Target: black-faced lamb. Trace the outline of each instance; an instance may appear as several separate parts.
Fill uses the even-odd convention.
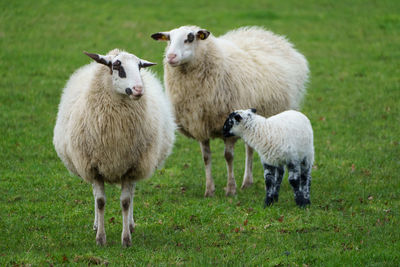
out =
[[[284,166],[288,167],[288,179],[294,191],[295,203],[301,207],[310,204],[311,171],[314,159],[313,132],[311,124],[308,118],[300,112],[292,110],[286,111],[267,118],[255,114],[256,109],[249,109],[247,110],[238,110],[231,113],[224,124],[223,133],[224,137],[235,136],[239,136],[249,145],[255,149],[258,153],[264,168],[264,175],[266,187],[266,192],[265,205],[268,206],[278,201],[279,191],[284,173]]]
[[[164,67],[164,81],[167,94],[173,103],[179,131],[186,136],[197,140],[200,144],[205,166],[206,178],[206,185],[205,196],[213,196],[215,188],[211,172],[211,153],[209,140],[213,138],[222,138],[225,143],[225,156],[228,173],[226,195],[236,194],[236,185],[233,169],[234,145],[238,138],[226,138],[222,136],[222,129],[225,119],[230,112],[237,109],[243,109],[250,106],[257,108],[262,115],[270,116],[288,109],[297,109],[304,95],[306,82],[308,78],[308,64],[304,56],[297,51],[285,38],[274,34],[259,27],[245,27],[230,31],[219,37],[215,37],[208,31],[195,26],[184,26],[167,32],[159,32],[152,35],[152,39],[169,42],[165,50]],[[253,184],[252,165],[253,149],[246,145],[246,161],[242,189]]]
[[[102,245],[106,244],[106,236],[104,224],[104,214],[106,199],[104,188],[104,183],[121,184],[121,196],[120,201],[123,217],[122,246],[131,246],[131,233],[134,227],[133,212],[133,198],[136,181],[149,177],[163,162],[170,153],[175,139],[174,132],[176,127],[171,105],[164,93],[160,82],[153,73],[143,68],[154,64],[129,53],[115,49],[104,55],[84,53],[96,61],[78,69],[69,79],[62,95],[56,122],[53,141],[57,154],[70,172],[92,184],[95,201],[95,211],[94,230],[97,231],[96,238],[97,244]]]

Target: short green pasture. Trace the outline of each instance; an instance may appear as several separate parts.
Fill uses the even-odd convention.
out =
[[[0,266],[92,265],[99,264],[114,266],[126,265],[251,266],[397,266],[400,260],[400,174],[400,2],[391,0],[375,1],[318,1],[314,0],[294,1],[223,0],[219,1],[174,0],[134,1],[81,1],[18,0],[0,2]],[[91,186],[70,175],[56,155],[52,145],[53,129],[62,88],[71,73],[79,67],[91,61],[81,51],[105,53],[116,46],[160,65],[153,68],[162,80],[162,58],[165,45],[149,38],[152,33],[171,29],[186,24],[199,25],[218,35],[239,26],[259,25],[286,36],[309,60],[311,77],[302,110],[312,121],[315,137],[316,161],[312,172],[311,205],[307,210],[296,207],[288,180],[283,181],[279,203],[269,208],[263,209],[264,188],[263,171],[257,155],[254,164],[255,185],[246,190],[239,190],[235,197],[225,197],[226,172],[222,140],[212,140],[213,172],[216,185],[215,198],[204,198],[205,178],[199,144],[178,134],[174,150],[162,169],[157,171],[152,178],[138,184],[134,204],[134,217],[137,224],[130,249],[122,249],[120,242],[122,220],[119,199],[120,189],[114,185],[106,187],[107,201],[105,218],[108,245],[97,248],[93,229],[93,201]],[[244,169],[244,144],[238,141],[235,156],[236,183],[240,186]]]

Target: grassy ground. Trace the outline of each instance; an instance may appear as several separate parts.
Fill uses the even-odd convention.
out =
[[[227,1],[137,1],[0,1],[0,265],[91,265],[95,264],[126,265],[182,265],[351,266],[396,266],[400,259],[399,201],[400,133],[400,1],[381,1]],[[212,141],[213,171],[217,189],[215,198],[203,198],[205,179],[199,144],[179,135],[173,153],[162,170],[157,171],[152,178],[138,184],[133,213],[137,224],[130,249],[122,249],[120,244],[121,212],[119,205],[119,187],[107,186],[106,227],[108,246],[97,248],[92,228],[93,206],[91,187],[75,177],[71,177],[57,157],[52,145],[52,134],[61,90],[69,76],[76,68],[91,61],[81,51],[105,53],[115,47],[123,48],[145,59],[161,63],[164,45],[151,40],[152,33],[185,24],[197,24],[219,35],[230,29],[245,25],[262,25],[279,34],[286,35],[309,60],[312,75],[303,109],[312,122],[315,134],[316,162],[313,172],[312,203],[310,208],[303,210],[295,207],[290,186],[284,180],[279,202],[271,208],[263,209],[264,186],[261,167],[257,156],[254,166],[255,183],[252,188],[238,192],[236,197],[225,197],[226,172],[221,141]],[[235,171],[237,183],[241,183],[244,166],[244,150],[242,142],[236,145]],[[162,68],[160,63],[155,69],[162,78]]]

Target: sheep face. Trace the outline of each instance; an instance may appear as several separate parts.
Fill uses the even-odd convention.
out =
[[[210,32],[206,30],[200,29],[196,29],[193,27],[184,26],[177,29],[172,30],[169,32],[161,32],[153,34],[151,37],[156,40],[163,41],[168,41],[168,45],[166,51],[165,57],[166,61],[170,66],[175,67],[190,62],[195,56],[196,49],[199,43],[200,42],[208,38]]]
[[[223,133],[224,137],[239,136],[241,136],[241,134],[243,127],[247,127],[245,126],[247,122],[247,121],[251,119],[254,115],[256,113],[256,109],[252,108],[253,109],[243,110],[237,110],[231,113],[228,117],[224,124],[223,129]]]
[[[113,88],[117,93],[129,96],[131,99],[138,100],[144,93],[143,82],[140,73],[140,69],[142,68],[151,66],[156,64],[139,58],[132,54],[125,52],[121,52],[116,55],[104,55],[85,53],[87,55],[99,63],[107,66],[110,68],[110,72],[112,76],[112,80]]]

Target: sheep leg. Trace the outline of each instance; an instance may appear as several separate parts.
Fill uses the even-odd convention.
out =
[[[133,217],[133,200],[134,196],[133,198],[132,196],[131,203],[129,211],[129,225],[130,233],[133,233],[135,225]],[[135,185],[134,186],[135,188]]]
[[[276,171],[277,167],[265,163],[263,164],[264,170],[264,176],[266,188],[266,195],[264,208],[267,206],[271,206],[274,202],[275,201],[276,189],[277,180]]]
[[[242,184],[241,189],[244,189],[250,187],[253,183],[253,175],[252,171],[253,165],[253,148],[246,144],[245,146],[246,148],[246,154],[245,167],[245,171]]]
[[[299,164],[295,163],[289,163],[288,166],[289,177],[288,178],[294,192],[295,201],[298,206],[302,207],[305,205],[304,202],[304,198],[303,193],[300,189],[300,183],[301,169]]]
[[[97,232],[98,226],[98,219],[97,204],[95,190],[94,184],[92,184],[93,194],[95,199],[94,204],[95,217],[94,220],[93,229],[96,233]]]
[[[227,138],[229,139],[225,139],[225,146],[224,155],[226,162],[228,176],[226,189],[225,187],[226,196],[235,195],[236,193],[236,182],[234,176],[233,160],[234,158],[234,147],[235,143],[237,140],[233,138]]]
[[[310,204],[310,196],[311,176],[311,170],[312,166],[308,166],[310,165],[305,163],[307,162],[303,162],[301,167],[300,186],[300,190],[302,191],[303,195],[301,206],[305,206]]]
[[[275,194],[273,195],[274,201],[275,202],[277,202],[278,201],[280,188],[284,174],[284,167],[282,166],[280,166],[276,168],[275,173],[276,180],[275,189]]]
[[[122,183],[121,184],[121,194],[120,201],[122,210],[123,224],[123,228],[121,237],[122,245],[123,247],[127,247],[131,246],[132,243],[131,238],[131,227],[130,227],[133,220],[133,215],[131,218],[131,213],[133,213],[133,211],[131,211],[133,204],[133,199],[135,187],[135,183],[132,181],[128,179],[123,179]]]
[[[210,147],[209,140],[205,140],[205,141],[200,142],[200,145],[202,153],[205,166],[206,180],[206,186],[205,197],[211,197],[213,196],[215,191],[215,187],[211,172],[211,152]]]
[[[104,182],[103,180],[95,179],[92,186],[93,187],[93,191],[95,202],[95,223],[94,228],[95,226],[97,231],[96,236],[96,242],[97,244],[102,246],[106,244],[106,236],[104,224],[104,216],[106,200],[105,192],[104,187]]]

